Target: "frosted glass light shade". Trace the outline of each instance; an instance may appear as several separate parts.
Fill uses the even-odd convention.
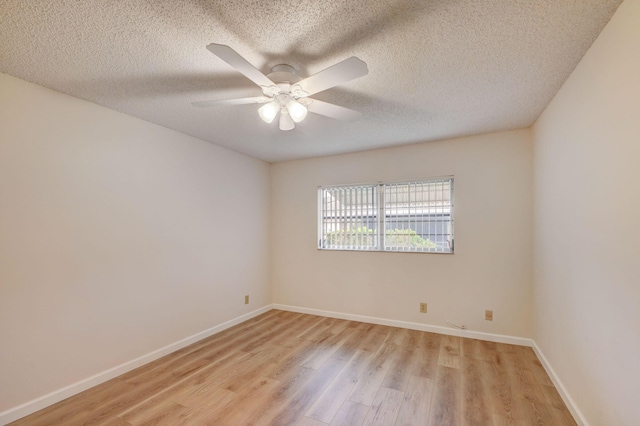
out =
[[[294,121],[292,119],[287,109],[283,109],[281,112],[280,116],[279,125],[280,130],[286,131],[294,129],[295,127]]]
[[[287,109],[290,115],[294,122],[298,123],[304,120],[307,114],[307,108],[303,105],[295,100],[291,100],[287,105]]]
[[[259,115],[262,120],[267,123],[271,123],[276,116],[280,108],[278,104],[274,100],[264,105],[258,109]]]

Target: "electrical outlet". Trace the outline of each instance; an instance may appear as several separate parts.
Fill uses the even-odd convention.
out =
[[[427,313],[427,303],[420,303],[420,312],[423,313]]]
[[[249,304],[249,295],[245,295],[245,304]]]
[[[493,311],[491,310],[485,310],[485,320],[489,321],[493,321]]]

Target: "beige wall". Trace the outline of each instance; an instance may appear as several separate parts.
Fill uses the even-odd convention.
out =
[[[593,425],[638,425],[640,418],[640,0],[626,0],[617,12],[534,127],[535,224],[534,338],[588,421]]]
[[[272,277],[273,301],[280,304],[442,326],[449,320],[466,326],[473,330],[525,337],[531,337],[531,216],[532,204],[531,145],[529,129],[345,155],[278,163],[271,168]],[[455,227],[456,253],[452,255],[436,254],[317,251],[317,186],[326,185],[375,182],[382,180],[416,179],[444,175],[455,175]],[[494,309],[494,322],[484,321],[484,309]],[[420,301],[428,302],[429,314],[419,314]]]
[[[0,412],[155,350],[269,303],[268,226],[268,164],[113,111],[0,74]],[[244,294],[251,294],[252,303],[244,306]]]

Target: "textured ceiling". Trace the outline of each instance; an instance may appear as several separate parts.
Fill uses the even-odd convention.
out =
[[[0,0],[0,71],[128,114],[267,161],[275,161],[356,151],[503,130],[528,127],[537,119],[618,7],[622,0],[306,0],[238,0],[216,1],[194,0],[50,0],[44,1]],[[289,63],[305,77],[353,55],[368,63],[369,75],[313,97],[361,111],[364,117],[350,124],[311,114],[291,132],[279,131],[275,122],[268,126],[258,118],[257,105],[221,106],[201,109],[193,107],[190,102],[261,95],[260,89],[205,48],[210,42],[229,45],[265,74],[276,64]]]

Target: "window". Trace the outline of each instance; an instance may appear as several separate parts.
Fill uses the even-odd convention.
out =
[[[445,177],[413,182],[385,183],[376,184],[322,187],[318,189],[319,214],[318,225],[318,249],[354,250],[452,253],[454,248],[453,225],[453,177]]]

